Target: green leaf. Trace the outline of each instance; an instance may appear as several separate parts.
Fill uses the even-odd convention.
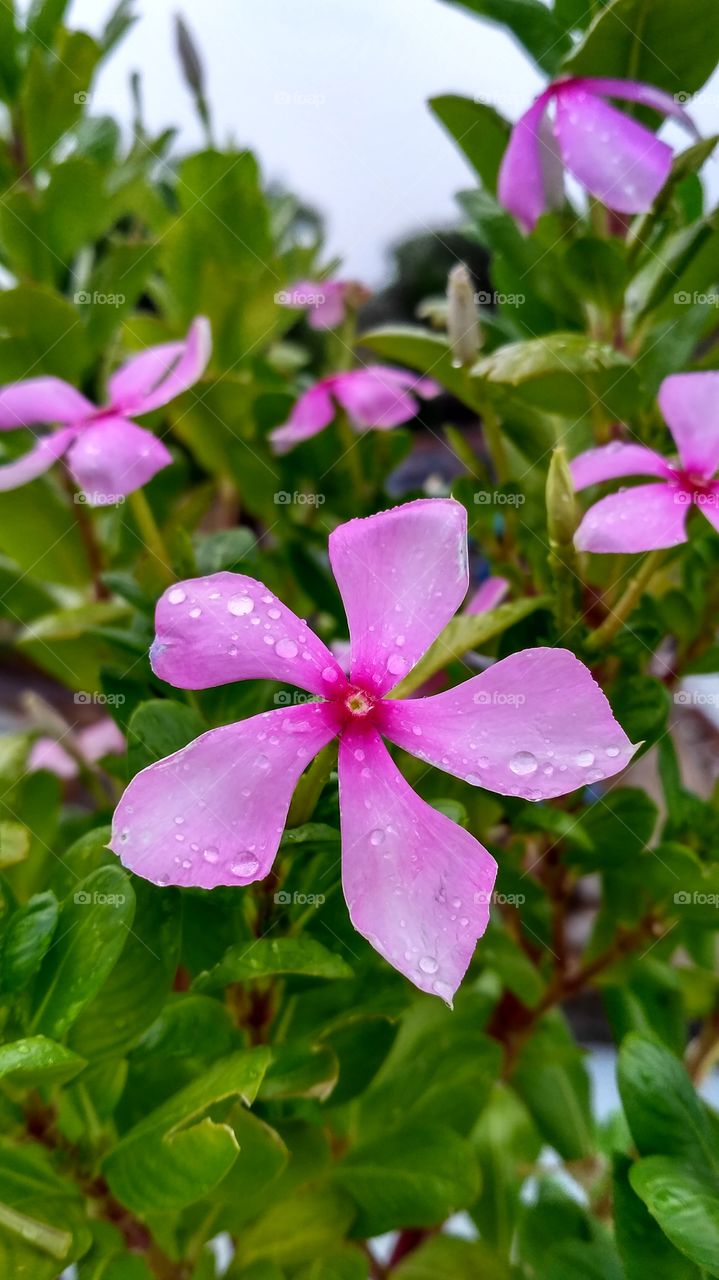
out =
[[[447,0],[459,7],[487,20],[506,27],[534,60],[540,69],[551,75],[571,45],[563,26],[548,7],[536,0]]]
[[[207,996],[182,993],[171,996],[159,1016],[147,1030],[133,1052],[133,1059],[186,1057],[200,1054],[211,1059],[230,1052],[236,1042],[237,1032],[228,1009],[218,1000]]]
[[[672,0],[613,0],[600,9],[580,45],[563,61],[562,72],[578,76],[627,78],[657,86],[673,94],[693,94],[702,86],[714,70],[719,57],[719,31],[713,21],[714,11],[712,0],[685,0],[680,7]]]
[[[353,1218],[352,1202],[336,1186],[323,1185],[316,1188],[306,1188],[288,1199],[278,1201],[257,1221],[242,1231],[237,1243],[236,1263],[242,1267],[261,1260],[278,1264],[295,1266],[314,1259],[342,1240]]]
[[[461,658],[470,651],[484,645],[536,611],[547,606],[547,597],[535,596],[501,605],[483,614],[459,614],[454,617],[433,643],[425,655],[393,691],[391,696],[401,698],[408,696],[423,684],[433,675],[444,668],[455,659]]]
[[[633,1139],[641,1155],[671,1155],[701,1170],[719,1167],[703,1107],[683,1066],[669,1050],[654,1040],[630,1032],[623,1042],[619,1053],[617,1075],[622,1104]]]
[[[244,1222],[255,1216],[264,1192],[277,1178],[287,1165],[289,1157],[288,1149],[277,1132],[242,1106],[235,1108],[231,1121],[239,1149],[237,1159],[226,1177],[214,1192],[214,1197],[227,1202],[231,1216],[227,1221],[235,1231],[239,1222]]]
[[[36,1143],[17,1148],[4,1141],[0,1146],[0,1274],[22,1280],[56,1280],[57,1275],[85,1252],[90,1241],[83,1198],[77,1187],[53,1173],[49,1155]]]
[[[207,727],[198,712],[184,704],[170,700],[159,699],[141,703],[135,710],[130,718],[128,730],[128,761],[130,770],[133,774],[182,748],[205,731]]]
[[[475,1242],[444,1235],[438,1235],[432,1237],[411,1253],[392,1273],[396,1280],[479,1280],[510,1280],[511,1273],[507,1263],[492,1253],[488,1246],[482,1242]]]
[[[491,105],[456,95],[444,95],[429,99],[429,106],[464,154],[486,188],[495,193],[500,164],[510,135],[510,126]]]
[[[18,822],[12,821],[0,821],[0,868],[9,867],[25,860],[30,852],[31,834],[27,827]]]
[[[617,788],[592,803],[581,816],[578,828],[591,841],[591,851],[585,852],[578,847],[572,854],[572,862],[588,869],[620,865],[638,856],[651,840],[658,816],[657,806],[646,793],[636,788]]]
[[[593,1134],[591,1114],[589,1081],[582,1054],[572,1039],[561,1016],[548,1015],[522,1050],[512,1078],[513,1083],[545,1139],[567,1160],[581,1159],[590,1155],[593,1149]]]
[[[360,1249],[349,1246],[340,1249],[334,1250],[318,1258],[305,1270],[298,1274],[297,1280],[367,1280],[367,1257]]]
[[[355,1226],[356,1233],[364,1238],[401,1227],[433,1225],[458,1210],[467,1207],[476,1197],[479,1187],[478,1169],[469,1143],[447,1128],[428,1124],[417,1128],[407,1127],[395,1129],[376,1141],[358,1144],[335,1169],[334,1180],[352,1196],[358,1207],[358,1216]]]
[[[45,957],[35,985],[31,1029],[57,1039],[63,1035],[101,988],[112,970],[127,940],[134,916],[135,896],[127,875],[116,866],[100,868],[78,884],[74,892],[63,904],[57,928],[58,940]]]
[[[61,29],[53,51],[48,53],[47,41],[31,50],[20,98],[26,151],[30,167],[35,168],[49,161],[49,156],[60,139],[82,116],[93,72],[100,54],[99,45],[84,32],[71,32]]]
[[[291,1097],[316,1098],[323,1102],[331,1093],[338,1079],[339,1068],[336,1056],[330,1046],[295,1044],[273,1048],[271,1064],[263,1081],[259,1096],[263,1101]]]
[[[1,989],[14,993],[22,990],[38,967],[55,933],[60,909],[56,897],[50,890],[33,897],[13,915],[8,925],[2,957],[2,976]]]
[[[496,1246],[503,1256],[508,1256],[515,1237],[518,1218],[521,1209],[520,1194],[525,1180],[521,1170],[535,1161],[543,1144],[526,1108],[512,1089],[502,1081],[497,1081],[492,1088],[488,1103],[483,1109],[471,1135],[471,1141],[479,1163],[483,1192],[471,1212],[483,1239]]]
[[[236,1159],[238,1143],[231,1125],[203,1117],[206,1111],[225,1099],[240,1096],[248,1106],[253,1102],[269,1061],[269,1053],[265,1048],[235,1053],[214,1063],[200,1076],[143,1119],[125,1135],[104,1160],[103,1170],[114,1193],[128,1208],[143,1215],[183,1208],[206,1195],[226,1176]]]
[[[294,974],[331,979],[352,977],[352,970],[343,958],[332,953],[319,942],[306,935],[300,938],[261,938],[249,943],[242,943],[229,949],[221,962],[211,970],[199,975],[192,986],[199,991],[213,990],[235,982],[243,982],[278,974]]]
[[[65,1082],[80,1072],[86,1064],[85,1060],[63,1046],[43,1036],[34,1036],[0,1046],[0,1077],[9,1076],[11,1080],[23,1085]]]
[[[0,5],[0,96],[6,100],[12,100],[15,96],[21,73],[18,55],[19,51],[19,35],[15,18],[15,9],[14,0],[4,0]]]
[[[608,345],[576,333],[566,332],[504,345],[478,361],[471,370],[472,378],[511,389],[516,396],[534,408],[572,419],[590,412],[598,399],[607,411],[623,415],[627,408],[636,408],[639,396],[637,378],[627,357]]]
[[[627,1280],[644,1280],[648,1274],[655,1280],[702,1280],[697,1268],[677,1252],[647,1210],[646,1206],[630,1185],[629,1176],[633,1161],[621,1155],[615,1158],[612,1197],[616,1237]]]
[[[711,1276],[719,1276],[719,1180],[687,1166],[680,1160],[667,1156],[657,1155],[641,1159],[631,1167],[629,1175],[632,1188],[639,1195],[670,1241],[683,1253]]]

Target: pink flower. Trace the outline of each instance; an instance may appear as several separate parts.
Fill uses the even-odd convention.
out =
[[[107,755],[123,754],[125,747],[125,738],[111,717],[106,716],[94,723],[81,728],[70,737],[77,753],[87,764],[93,764]],[[61,741],[47,736],[36,739],[32,746],[28,760],[28,771],[47,770],[66,780],[77,777],[79,770],[77,760],[63,745]]]
[[[297,308],[306,308],[309,312],[308,325],[315,330],[325,330],[339,326],[345,318],[347,306],[358,307],[371,295],[358,282],[333,279],[317,282],[307,281],[298,282],[279,295],[278,299],[282,305]]]
[[[285,453],[296,444],[317,434],[333,420],[338,405],[346,411],[350,421],[356,430],[376,429],[385,430],[407,422],[415,416],[419,408],[416,395],[431,399],[442,391],[434,380],[421,377],[406,371],[378,365],[372,365],[327,376],[316,383],[298,399],[287,422],[273,431],[270,438],[277,453]]]
[[[42,376],[7,385],[0,390],[0,431],[59,422],[60,428],[40,439],[30,451],[15,461],[0,466],[0,491],[16,488],[44,473],[56,460],[66,454],[68,469],[90,505],[101,505],[139,489],[172,460],[167,447],[151,433],[130,420],[164,405],[199,380],[211,355],[209,322],[201,316],[194,321],[185,341],[157,345],[128,360],[109,380],[110,403],[98,408],[72,386],[58,378]]]
[[[510,587],[508,580],[499,576],[490,576],[481,583],[467,603],[463,612],[467,614],[480,614],[495,609],[505,599]]]
[[[692,372],[670,376],[662,382],[658,401],[678,448],[679,460],[673,464],[653,450],[642,445],[614,443],[580,454],[570,465],[574,485],[577,490],[608,480],[629,476],[647,475],[659,478],[659,482],[623,489],[598,501],[586,513],[575,535],[577,548],[594,552],[640,552],[674,546],[687,540],[686,521],[692,506],[697,506],[713,526],[719,530],[719,482],[713,478],[719,468],[719,372]]]
[[[321,700],[271,711],[207,732],[183,749],[142,771],[131,782],[115,812],[111,846],[130,870],[156,883],[189,886],[245,885],[267,876],[277,852],[294,787],[311,758],[334,738],[339,738],[339,780],[344,892],[353,924],[388,961],[422,989],[450,1000],[466,971],[477,940],[486,928],[496,869],[494,859],[472,835],[422,800],[406,782],[383,744],[383,736],[427,762],[476,785],[507,795],[544,800],[617,773],[635,752],[587,668],[566,650],[543,648],[516,653],[459,686],[431,697],[397,701],[387,697],[433,642],[458,609],[468,587],[466,512],[455,500],[425,499],[339,526],[329,537],[330,560],[347,614],[352,650],[349,681],[324,643],[258,580],[226,571],[170,587],[158,602],[152,660],[156,675],[179,688],[200,689],[263,676],[304,688]]]
[[[603,100],[608,96],[634,101],[666,115],[676,116],[696,135],[692,120],[670,95],[654,87],[630,80],[599,78],[570,78],[552,83],[515,124],[499,170],[498,201],[514,215],[526,230],[531,232],[543,210],[560,206],[563,198],[562,167],[572,174],[591,194],[613,210],[630,214],[648,210],[667,178],[672,163],[672,148],[657,139],[652,131],[630,119]],[[551,126],[547,114],[550,104],[555,103],[555,115]]]

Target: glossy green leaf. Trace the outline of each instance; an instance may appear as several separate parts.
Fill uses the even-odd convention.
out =
[[[201,991],[214,990],[234,982],[244,982],[267,977],[274,974],[295,974],[330,979],[352,977],[352,970],[342,957],[331,952],[315,939],[305,936],[297,939],[286,937],[262,938],[230,948],[221,962],[210,971],[199,975],[194,984],[195,989]]]
[[[43,1036],[33,1036],[0,1046],[0,1077],[7,1077],[21,1085],[28,1085],[68,1081],[79,1073],[86,1065],[84,1059],[63,1046]]]

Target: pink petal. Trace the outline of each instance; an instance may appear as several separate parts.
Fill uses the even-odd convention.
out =
[[[327,280],[325,281],[301,281],[296,283],[285,293],[281,297],[282,304],[287,306],[308,309],[308,322],[310,327],[317,330],[333,328],[342,323],[345,315],[345,285],[343,281]]]
[[[614,442],[601,447],[590,449],[576,457],[569,465],[575,490],[579,491],[591,485],[615,478],[638,475],[649,475],[667,477],[670,473],[670,469],[666,461],[657,452],[640,445]]]
[[[685,469],[708,479],[712,477],[719,467],[719,372],[709,371],[671,375],[663,380],[659,391],[658,400],[662,413],[672,432]]]
[[[75,736],[80,751],[84,759],[89,763],[93,763],[108,755],[115,755],[124,754],[126,747],[125,738],[118,726],[108,715],[99,720],[78,730]]]
[[[583,88],[570,85],[557,91],[555,131],[565,166],[592,194],[613,210],[630,213],[648,210],[668,176],[672,161],[672,149],[656,138],[654,134]]]
[[[667,484],[652,484],[635,487],[609,495],[590,507],[575,534],[575,544],[578,549],[593,552],[619,552],[634,553],[670,547],[686,541],[686,519],[690,509],[691,497],[680,487]]]
[[[90,505],[109,505],[146,484],[163,468],[172,462],[171,454],[165,445],[150,432],[124,418],[101,418],[96,423],[80,432],[68,453],[68,465],[75,481],[85,494]]]
[[[377,733],[351,729],[344,733],[340,746],[339,769],[343,888],[353,925],[387,961],[421,989],[450,1003],[467,969],[477,941],[486,929],[497,866],[491,855],[473,836],[425,803],[402,778]]]
[[[126,362],[109,380],[109,409],[114,410],[119,416],[144,414],[166,404],[197,382],[207,366],[211,352],[211,333],[209,321],[204,317],[197,317],[193,322],[184,341],[161,344],[150,348]]]
[[[77,424],[96,412],[95,406],[71,385],[56,377],[38,377],[7,385],[0,390],[0,429],[10,430],[25,426],[53,423]]]
[[[673,116],[681,122],[697,137],[698,132],[691,118],[681,105],[669,94],[653,86],[639,82],[617,79],[600,77],[575,79],[573,83],[593,94],[605,95],[639,103],[654,109],[662,114]]]
[[[0,466],[0,491],[6,491],[22,486],[45,472],[63,455],[76,435],[76,428],[64,428],[40,439],[37,444],[21,457]]]
[[[115,812],[110,846],[130,870],[155,883],[212,888],[219,885],[243,885],[263,878],[270,870],[281,838],[294,786],[311,759],[335,734],[325,706],[314,704],[269,712],[207,732],[181,750],[140,772],[130,783]]]
[[[713,527],[719,532],[719,482],[714,482],[705,493],[699,492],[694,494],[694,502]]]
[[[542,122],[552,93],[544,92],[535,101],[529,109],[514,125],[500,168],[498,182],[498,200],[515,217],[527,232],[531,231],[547,205],[547,193],[541,135]]]
[[[300,397],[295,404],[287,422],[270,433],[270,439],[276,454],[284,454],[295,445],[315,435],[330,423],[335,415],[335,408],[331,394],[332,378],[319,381]]]
[[[186,580],[167,589],[158,602],[155,615],[156,637],[151,654],[153,669],[161,679],[179,688],[202,689],[251,678],[266,678],[284,681],[319,694],[333,694],[347,684],[340,667],[323,642],[261,582],[237,573],[221,572],[202,578]]]
[[[505,598],[510,588],[509,581],[503,577],[495,576],[486,579],[479,587],[473,595],[463,611],[466,614],[479,614],[496,608]]]
[[[432,388],[429,394],[435,394],[433,380],[421,379],[400,370],[387,369],[381,366],[370,366],[334,376],[334,395],[357,427],[365,429],[388,429],[406,422],[417,414],[419,406],[413,391],[423,395],[428,386]]]
[[[348,617],[351,645],[351,681],[384,694],[411,669],[456,612],[468,588],[466,510],[453,499],[421,499],[369,517],[353,519],[334,530],[329,539],[329,557]]]
[[[624,768],[636,750],[614,717],[609,702],[587,668],[568,649],[536,648],[515,653],[455,688],[423,699],[383,703],[380,730],[404,749],[438,767],[488,790],[532,800],[543,800],[562,795],[588,783],[609,778]]]
[[[70,780],[78,776],[79,769],[76,761],[58,741],[49,737],[42,737],[35,740],[28,755],[27,768],[29,772],[45,770],[64,780]]]

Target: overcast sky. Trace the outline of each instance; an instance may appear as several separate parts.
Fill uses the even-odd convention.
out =
[[[508,35],[438,0],[207,0],[140,0],[141,18],[99,76],[93,107],[130,120],[129,73],[136,68],[143,76],[148,124],[155,130],[176,123],[188,148],[202,139],[176,62],[172,17],[180,7],[202,50],[218,138],[253,148],[268,179],[278,178],[326,214],[330,252],[343,257],[347,271],[375,285],[384,277],[386,246],[406,233],[451,222],[457,216],[453,193],[473,183],[465,161],[426,107],[427,97],[448,91],[481,97],[515,120],[541,86],[542,79]],[[74,0],[70,11],[71,23],[96,33],[114,6],[116,0]],[[693,108],[701,129],[717,128],[717,78]],[[719,187],[715,167],[712,186]]]

